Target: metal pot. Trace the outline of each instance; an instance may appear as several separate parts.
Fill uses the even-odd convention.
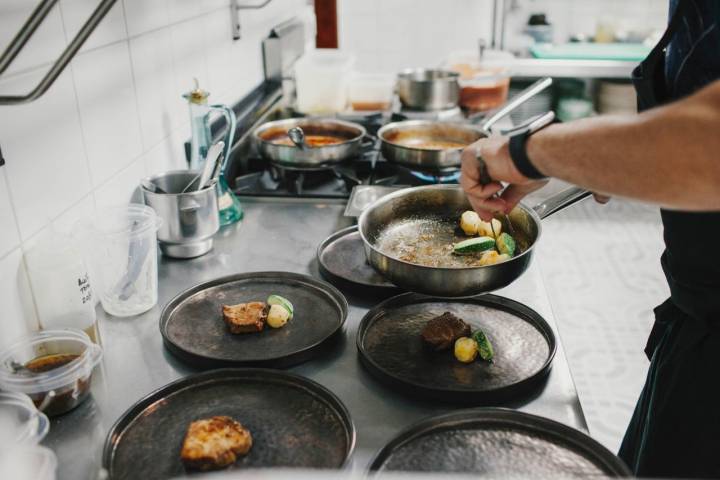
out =
[[[213,237],[219,229],[219,219],[217,191],[215,182],[199,191],[189,191],[180,193],[200,172],[189,170],[178,170],[166,172],[144,179],[141,184],[146,205],[152,207],[163,221],[157,235],[161,251],[167,256],[177,258],[193,258],[203,255],[211,250],[213,245]]]
[[[333,119],[296,118],[268,122],[256,129],[253,134],[256,143],[260,154],[269,161],[282,167],[290,169],[313,170],[325,169],[359,154],[363,140],[366,135],[365,128],[356,123]],[[319,135],[337,138],[339,142],[328,145],[314,146],[309,145],[302,149],[292,144],[282,144],[277,142],[287,139],[287,131],[298,126],[305,132],[306,137],[313,135]]]
[[[449,185],[433,185],[404,189],[390,194],[381,198],[364,210],[359,219],[358,226],[368,261],[378,272],[395,285],[413,292],[445,297],[462,297],[486,293],[509,285],[525,271],[531,262],[535,246],[541,235],[541,219],[570,205],[588,196],[590,192],[574,187],[563,191],[531,208],[520,203],[509,215],[517,242],[523,246],[522,252],[504,262],[488,266],[442,267],[427,266],[399,259],[399,249],[391,251],[380,249],[378,240],[389,235],[397,235],[404,223],[420,236],[424,225],[433,224],[437,232],[443,231],[452,238],[462,212],[472,209],[465,194],[459,186]],[[447,245],[447,238],[441,239],[439,235],[437,241]]]
[[[397,82],[398,94],[403,106],[410,109],[426,111],[440,110],[457,107],[460,93],[459,74],[453,71],[432,69],[408,69],[399,73]]]

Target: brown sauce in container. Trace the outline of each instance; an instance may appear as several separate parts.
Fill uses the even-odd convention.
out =
[[[50,371],[68,364],[80,356],[76,354],[52,354],[38,357],[26,363],[24,367],[34,373],[42,373]]]
[[[90,383],[90,377],[88,376],[79,379],[65,386],[54,390],[54,397],[46,402],[46,398],[50,392],[37,393],[29,395],[37,408],[43,406],[43,411],[49,416],[53,416],[61,414],[73,409],[81,403],[86,397],[89,391]],[[37,357],[29,361],[24,365],[26,369],[35,374],[39,374],[51,371],[69,364],[81,356],[77,354],[51,354]]]

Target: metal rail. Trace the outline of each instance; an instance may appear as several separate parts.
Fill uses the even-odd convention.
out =
[[[55,81],[115,3],[118,0],[101,0],[99,5],[42,79],[29,93],[22,95],[0,95],[0,105],[13,105],[31,102],[43,95]],[[34,11],[7,48],[0,57],[0,74],[6,69],[16,57],[58,0],[44,0]]]

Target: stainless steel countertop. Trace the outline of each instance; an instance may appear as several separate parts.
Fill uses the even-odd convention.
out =
[[[159,266],[159,301],[156,307],[138,317],[120,318],[107,316],[98,305],[99,326],[105,357],[93,376],[92,397],[77,409],[52,421],[50,433],[43,443],[55,451],[59,459],[58,478],[72,480],[98,477],[103,443],[108,430],[124,411],[139,399],[170,382],[195,372],[170,355],[164,348],[158,326],[159,316],[163,306],[179,292],[198,283],[225,275],[242,272],[278,270],[310,274],[319,278],[315,257],[317,245],[330,234],[350,224],[351,220],[342,216],[346,204],[339,202],[288,200],[247,200],[242,201],[246,216],[241,223],[222,230],[216,238],[215,248],[205,256],[190,260],[161,259]],[[344,340],[328,353],[289,370],[319,382],[334,392],[349,407],[357,432],[356,450],[348,468],[360,470],[365,468],[373,454],[402,429],[425,417],[450,411],[459,407],[412,400],[377,383],[359,364],[355,344],[356,329],[367,310],[379,302],[379,298],[359,298],[345,291],[350,306]],[[558,347],[552,370],[546,384],[530,398],[503,405],[547,417],[586,431],[587,427],[554,320],[551,306],[537,266],[533,264],[517,282],[497,293],[526,304],[541,314],[556,332]]]

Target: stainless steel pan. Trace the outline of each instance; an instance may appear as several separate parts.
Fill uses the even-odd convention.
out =
[[[285,168],[306,170],[325,169],[359,154],[363,139],[366,135],[366,129],[357,123],[333,119],[295,118],[268,122],[262,125],[254,131],[253,135],[260,154],[269,161]],[[337,143],[327,145],[315,146],[311,144],[301,149],[290,142],[286,132],[294,127],[301,127],[307,139],[316,136],[332,137],[337,139]]]
[[[489,292],[509,285],[525,271],[531,262],[535,246],[541,235],[541,219],[586,197],[591,193],[579,188],[566,189],[532,208],[520,203],[509,215],[521,253],[502,263],[479,267],[477,256],[457,256],[452,253],[452,243],[466,238],[458,227],[462,212],[472,209],[462,188],[452,185],[433,185],[404,189],[381,198],[365,209],[359,219],[358,225],[368,261],[378,272],[395,285],[413,292],[446,297],[464,297]],[[507,225],[503,225],[503,231],[507,230]],[[505,218],[497,217],[504,223]]]
[[[552,78],[543,78],[513,98],[479,126],[465,124],[420,120],[413,120],[390,123],[382,127],[378,132],[378,136],[381,141],[381,151],[387,161],[405,166],[409,168],[427,171],[437,171],[460,166],[462,150],[468,145],[480,139],[490,135],[491,128],[499,121],[525,102],[552,84]],[[516,126],[513,130],[526,128],[527,124]]]

